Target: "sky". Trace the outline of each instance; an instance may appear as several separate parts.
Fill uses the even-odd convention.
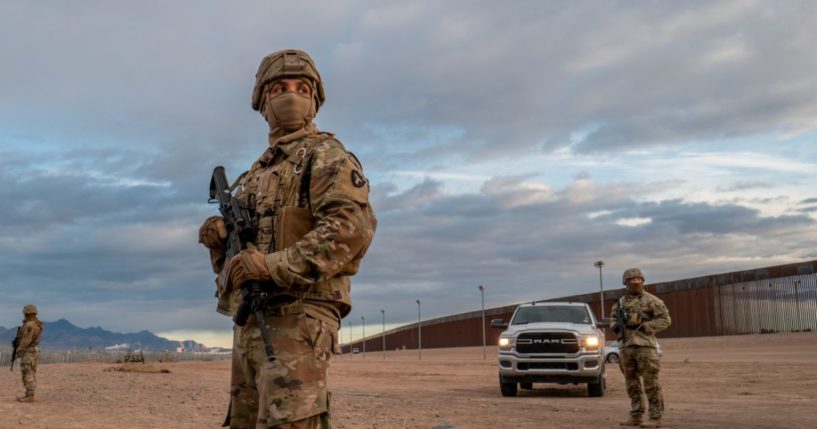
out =
[[[266,122],[249,104],[260,58],[284,47],[304,49],[316,60],[328,96],[315,121],[321,130],[332,132],[360,159],[372,186],[370,199],[379,221],[377,235],[352,285],[353,311],[344,321],[343,339],[379,331],[384,310],[387,328],[417,321],[418,298],[423,319],[480,309],[479,284],[484,284],[486,308],[599,290],[599,277],[593,261],[604,260],[603,284],[617,289],[624,268],[642,267],[649,283],[817,259],[817,54],[817,3],[744,1],[637,2],[601,1],[333,1],[329,2],[215,1],[0,0],[0,292],[0,327],[18,325],[23,304],[37,303],[43,320],[67,319],[80,326],[127,332],[149,330],[177,339],[192,338],[210,345],[229,345],[231,321],[215,312],[214,281],[206,250],[196,241],[199,224],[218,210],[206,201],[212,167],[223,164],[232,179],[266,150]]]

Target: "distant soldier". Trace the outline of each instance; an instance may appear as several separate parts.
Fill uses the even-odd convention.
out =
[[[24,317],[23,324],[18,332],[18,337],[14,340],[17,345],[16,354],[16,358],[20,359],[20,365],[22,376],[22,381],[26,391],[25,396],[16,398],[20,402],[34,402],[35,398],[36,378],[36,373],[40,357],[39,343],[43,332],[43,324],[37,317],[38,310],[36,306],[30,304],[24,306],[23,311]]]
[[[627,286],[627,293],[616,301],[611,312],[614,324],[612,329],[620,335],[619,341],[621,352],[620,366],[625,378],[627,393],[631,401],[630,419],[620,423],[623,426],[638,426],[648,428],[661,427],[664,405],[659,379],[660,362],[656,350],[657,346],[655,334],[666,329],[671,323],[668,310],[662,300],[651,294],[644,291],[644,275],[639,268],[630,268],[623,273],[623,284]],[[646,423],[642,421],[644,407],[642,395],[645,391],[647,396],[649,405],[649,419]],[[643,377],[643,390],[641,383]]]

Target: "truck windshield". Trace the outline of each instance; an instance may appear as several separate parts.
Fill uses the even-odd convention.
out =
[[[522,307],[518,309],[511,323],[513,325],[543,322],[554,322],[584,324],[590,324],[590,317],[585,307],[579,306],[532,306],[528,307]]]

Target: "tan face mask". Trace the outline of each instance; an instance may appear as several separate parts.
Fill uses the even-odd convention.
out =
[[[643,283],[638,284],[634,283],[627,283],[627,288],[630,293],[634,295],[640,295],[642,294],[644,290]]]
[[[284,93],[272,98],[267,98],[263,114],[269,124],[271,129],[279,128],[288,131],[295,131],[305,126],[311,122],[315,115],[315,106],[312,97],[308,98],[292,93]]]

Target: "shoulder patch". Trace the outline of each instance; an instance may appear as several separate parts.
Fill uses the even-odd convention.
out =
[[[351,173],[351,181],[354,187],[360,188],[366,185],[367,181],[366,180],[358,170],[352,168]]]
[[[363,174],[362,169],[353,162],[351,158],[347,158],[342,164],[329,193],[363,204],[368,203],[369,183]]]

